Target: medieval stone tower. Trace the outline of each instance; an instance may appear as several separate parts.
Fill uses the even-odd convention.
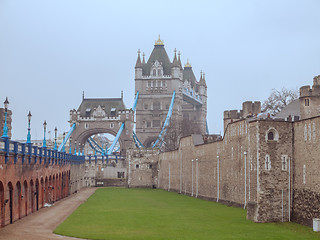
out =
[[[180,58],[180,53],[177,54],[175,49],[173,61],[171,62],[164,47],[164,42],[159,38],[155,43],[154,48],[147,62],[145,62],[145,56],[143,53],[143,59],[140,58],[140,49],[138,52],[138,56],[135,67],[135,93],[139,92],[139,98],[136,109],[136,131],[137,135],[141,141],[146,147],[150,147],[152,142],[156,140],[162,128],[169,110],[171,100],[174,90],[176,94],[173,107],[171,121],[182,123],[184,119],[196,124],[199,133],[206,134],[207,96],[207,88],[205,78],[203,73],[198,82],[188,61],[183,69]]]

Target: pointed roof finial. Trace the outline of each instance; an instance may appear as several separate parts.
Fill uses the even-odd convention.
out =
[[[136,63],[135,68],[141,68],[142,66],[140,56],[140,49],[138,49],[138,57]]]
[[[181,59],[180,58],[181,54],[179,50],[178,52],[178,63],[181,70],[182,68]]]
[[[159,33],[159,37],[157,41],[155,41],[155,45],[164,45],[163,40],[160,39],[160,35]]]
[[[187,59],[187,62],[184,67],[187,68],[185,67],[191,68],[192,67],[190,63],[189,64],[189,59]]]
[[[121,90],[121,99],[123,99],[123,90]]]
[[[143,55],[143,59],[142,64],[145,64],[145,53],[143,51],[142,57]]]
[[[203,73],[201,69],[200,74],[200,82],[203,78]]]
[[[179,67],[179,63],[177,59],[176,53],[177,51],[175,47],[174,52],[174,56],[173,63],[172,67]]]
[[[84,101],[84,95],[85,97],[84,92],[83,90],[82,98]]]

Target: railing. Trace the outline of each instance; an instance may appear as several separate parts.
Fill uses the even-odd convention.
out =
[[[83,156],[79,156],[51,149],[47,149],[46,147],[42,147],[34,146],[30,144],[13,141],[7,138],[0,138],[0,154],[5,154],[5,163],[9,162],[9,156],[13,154],[14,160],[15,165],[18,161],[18,157],[21,157],[22,163],[23,165],[26,161],[29,165],[30,163],[36,164],[39,160],[39,164],[55,165],[78,164],[84,163],[85,157]]]
[[[94,160],[96,164],[97,162],[97,160],[102,160],[102,163],[104,163],[104,159],[105,160],[107,164],[108,164],[110,160],[115,160],[117,164],[118,162],[118,160],[122,160],[126,159],[122,156],[118,155],[95,155],[93,156],[89,155],[84,159],[89,160],[90,165],[92,160]]]
[[[193,99],[202,105],[203,103],[200,96],[194,91],[191,89],[187,88],[183,88],[182,92],[187,96]]]

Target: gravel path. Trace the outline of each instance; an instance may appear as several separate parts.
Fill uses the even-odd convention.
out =
[[[80,239],[76,238],[66,237],[62,236],[53,234],[53,230],[62,222],[80,205],[84,202],[95,192],[96,188],[85,188],[77,193],[70,196],[55,203],[54,206],[47,208],[43,208],[36,212],[31,214],[12,224],[0,229],[0,239],[7,240],[30,240],[67,239]]]

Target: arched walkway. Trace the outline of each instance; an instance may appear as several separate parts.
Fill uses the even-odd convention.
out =
[[[14,197],[14,206],[18,206],[17,207],[16,215],[18,215],[14,218],[16,219],[16,217],[19,219],[21,218],[21,185],[19,181],[16,184],[15,192]]]
[[[28,214],[28,196],[29,198],[28,191],[28,184],[26,180],[25,179],[23,186],[23,196],[22,194],[23,198],[24,208],[23,212],[24,210],[24,215],[27,216]]]
[[[0,204],[1,208],[0,211],[1,209],[0,216],[0,227],[3,227],[5,224],[5,214],[4,199],[4,187],[2,182],[0,180]]]
[[[13,222],[13,186],[11,182],[8,183],[9,198],[8,200],[9,208],[10,224],[14,223]]]

